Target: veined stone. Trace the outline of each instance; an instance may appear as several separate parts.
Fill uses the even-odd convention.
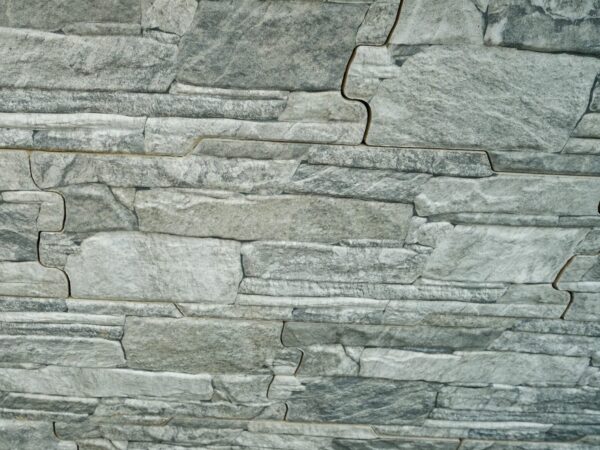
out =
[[[65,274],[61,271],[56,269],[44,267],[37,262],[0,262],[0,295],[11,296],[55,297],[67,297],[69,292],[68,287],[68,283]]]
[[[54,396],[32,394],[8,393],[0,402],[0,407],[9,409],[22,410],[58,411],[76,414],[84,414],[89,415],[93,414],[98,404],[98,400],[85,398]]]
[[[124,317],[116,315],[94,314],[86,314],[54,312],[0,312],[0,322],[5,323],[44,323],[81,324],[108,325],[124,325]]]
[[[111,325],[99,325],[75,323],[66,323],[10,322],[2,321],[0,324],[0,333],[4,335],[19,336],[50,336],[61,337],[84,338],[95,338],[116,341],[120,340],[123,335],[123,327]]]
[[[359,369],[358,362],[362,348],[347,348],[341,345],[313,345],[300,347],[303,353],[300,365],[296,373],[301,375],[320,376],[357,376]]]
[[[101,339],[91,339],[45,336],[5,336],[0,336],[0,362],[12,363],[56,364],[89,367],[114,367],[123,365],[125,361],[122,349],[118,342]]]
[[[69,35],[92,36],[105,36],[110,35],[133,36],[139,36],[141,33],[141,26],[137,23],[133,24],[112,22],[100,23],[77,22],[65,26],[60,31],[65,34]]]
[[[573,131],[573,137],[578,138],[589,138],[596,139],[600,138],[600,113],[585,113],[581,118],[577,125]]]
[[[456,352],[452,354],[435,354],[412,352],[401,350],[368,348],[363,351],[360,361],[360,376],[369,377],[380,377],[401,380],[421,380],[445,383],[492,383],[518,385],[555,384],[575,384],[589,364],[589,357],[572,357],[503,352]]]
[[[33,145],[33,133],[31,130],[19,129],[14,129],[0,128],[0,148],[31,148]]]
[[[569,154],[597,155],[600,155],[600,139],[584,138],[571,138],[567,143],[562,153]],[[600,100],[597,101],[600,103]]]
[[[38,230],[36,223],[40,210],[39,205],[32,204],[4,203],[0,200],[0,260],[5,261],[37,261],[37,240]]]
[[[562,272],[558,281],[558,289],[580,292],[600,292],[600,257],[593,255],[577,255],[566,267],[566,269]]]
[[[500,152],[490,151],[489,153],[494,169],[499,172],[511,172],[534,173],[552,174],[575,175],[585,175],[596,176],[600,175],[600,164],[596,155],[590,154],[568,154],[573,149],[568,145],[575,140],[571,138],[568,142],[561,154],[538,153],[514,151],[508,152]]]
[[[587,107],[591,87],[600,65],[592,59],[569,55],[550,55],[506,49],[471,46],[438,46],[411,48],[390,46],[385,48],[360,47],[350,68],[345,88],[346,95],[368,101],[372,111],[372,119],[367,138],[368,143],[374,145],[446,148],[487,149],[492,141],[494,150],[519,150],[524,148],[544,152],[560,152],[566,143],[571,132]],[[523,102],[515,103],[513,98],[523,98]],[[483,66],[486,70],[472,70]]]
[[[397,0],[371,0],[369,9],[358,31],[356,38],[356,45],[365,44],[370,44],[381,45],[385,43],[397,17],[398,11],[400,4]]]
[[[134,300],[181,301],[192,301],[233,302],[242,274],[240,263],[240,244],[235,242],[212,239],[201,239],[155,234],[117,232],[113,233],[98,233],[82,241],[79,251],[67,256],[64,269],[71,281],[71,295],[75,297]]]
[[[249,140],[219,139],[203,139],[194,150],[193,155],[205,155],[226,158],[237,158],[275,160],[302,160],[306,159],[306,155],[313,145],[304,143],[253,141]]]
[[[418,214],[426,216],[438,214],[478,212],[541,215],[592,215],[597,213],[600,199],[600,179],[588,178],[575,179],[570,177],[523,175],[500,175],[495,177],[480,179],[469,179],[438,177],[430,179],[423,187],[415,200],[415,206]]]
[[[442,4],[431,0],[411,0],[403,2],[399,21],[389,41],[393,44],[411,45],[428,44],[482,44],[484,31],[484,16],[473,0],[453,0],[447,1]]]
[[[500,337],[492,342],[488,347],[489,350],[510,351],[529,353],[571,356],[586,356],[596,358],[600,356],[600,338],[587,336],[562,335],[522,332],[504,331]]]
[[[294,373],[300,358],[300,352],[295,349],[285,349],[280,341],[282,324],[278,322],[270,322],[216,319],[183,319],[141,318],[127,317],[123,344],[130,367],[148,370],[175,370],[188,373],[208,372],[257,374],[262,373]]]
[[[424,276],[435,279],[480,282],[547,283],[553,282],[560,270],[573,253],[574,249],[587,233],[585,229],[540,228],[526,227],[473,226],[457,225],[432,253],[424,271]]]
[[[0,153],[0,172],[4,174],[10,174],[10,176],[4,176],[0,177],[0,191],[25,190],[38,190],[32,179],[29,168],[29,157],[27,153],[23,151],[6,151],[2,150]]]
[[[431,176],[425,174],[403,173],[393,171],[364,169],[301,164],[292,179],[285,189],[288,193],[304,193],[384,201],[411,203],[417,194]]]
[[[112,369],[48,366],[36,369],[0,368],[0,388],[5,391],[14,391],[39,394],[100,398],[105,397],[161,397],[178,400],[211,400],[213,393],[210,376],[205,374],[183,374],[179,373],[138,371],[125,369]]]
[[[488,24],[485,36],[486,44],[529,49],[540,51],[586,53],[596,55],[600,54],[600,27],[598,20],[600,9],[597,3],[589,0],[578,2],[565,2],[530,0],[492,0],[487,13]]]
[[[472,440],[470,439],[463,442],[462,448],[465,450],[512,450],[516,448],[520,450],[595,450],[598,444],[581,442],[570,443],[572,442],[540,442],[510,441]]]
[[[59,194],[52,192],[35,191],[17,191],[3,192],[0,196],[3,202],[16,203],[33,204],[37,206],[39,210],[36,221],[36,226],[37,230],[50,231],[60,231],[63,227],[65,211],[64,200]]]
[[[408,438],[390,438],[388,439],[360,440],[344,439],[334,439],[332,448],[336,450],[385,450],[389,449],[404,450],[455,450],[459,444],[459,441],[455,439],[430,439]]]
[[[3,417],[0,421],[0,428],[2,431],[2,439],[0,439],[0,450],[14,450],[18,448],[20,450],[38,450],[42,448],[46,450],[77,450],[77,445],[75,442],[59,441],[53,431],[53,424],[49,422],[3,419]]]
[[[0,87],[85,90],[123,90],[152,92],[154,91],[165,92],[174,78],[177,47],[173,45],[165,45],[152,40],[129,36],[83,37],[28,30],[22,30],[3,28],[0,32],[0,59],[3,63],[0,67]]]
[[[370,8],[372,2],[346,2],[342,3],[301,1],[291,2],[244,0],[232,4],[215,1],[201,1],[190,31],[183,38],[179,57],[181,69],[178,74],[178,81],[214,87],[259,89],[266,88],[318,91],[339,89],[347,62],[356,44],[357,33]],[[392,14],[388,22],[394,22]]]
[[[66,303],[64,299],[52,298],[20,297],[1,296],[0,299],[0,311],[3,312],[66,312],[67,308]]]
[[[112,301],[81,299],[67,299],[66,302],[69,313],[94,314],[119,315],[171,317],[177,318],[183,316],[173,303],[162,303],[152,302],[152,303]]]
[[[341,423],[392,424],[410,423],[426,417],[434,406],[437,387],[426,383],[416,382],[398,382],[389,380],[348,377],[298,377],[276,376],[269,390],[269,398],[285,400],[289,408],[287,418],[292,421]]]
[[[70,3],[68,11],[63,8],[64,4],[59,0],[29,0],[25,2],[17,0],[5,0],[0,6],[0,25],[5,27],[20,28],[28,28],[52,30],[59,30],[67,25],[77,22],[103,22],[140,23],[140,3],[136,0],[108,0],[100,4],[92,0],[78,0]]]
[[[186,190],[164,190],[158,189],[141,191],[136,194],[135,209],[142,232],[160,232],[191,236],[212,236],[240,240],[286,240],[328,242],[334,243],[346,238],[401,239],[406,235],[408,221],[412,214],[412,207],[408,205],[398,205],[349,199],[336,199],[312,196],[259,196],[214,198],[200,191]]]
[[[567,320],[588,321],[596,321],[600,320],[600,294],[596,293],[573,293],[573,302],[567,311],[565,317]]]
[[[421,273],[427,257],[410,250],[395,248],[364,248],[333,246],[315,244],[260,242],[262,243],[243,244],[242,248],[244,275],[252,277],[297,280],[328,281],[378,282],[383,283],[412,283]]]
[[[40,263],[48,267],[54,267],[63,270],[69,256],[79,254],[82,242],[92,235],[89,233],[52,233],[44,232],[40,234],[38,245],[38,255]]]
[[[393,148],[365,146],[319,145],[311,145],[308,155],[308,162],[312,164],[319,164],[370,169],[387,169],[408,172],[429,173],[435,175],[443,175],[467,177],[483,177],[493,175],[487,155],[483,152],[400,148]]]
[[[169,33],[173,33],[181,36],[187,31],[192,22],[198,3],[196,0],[178,0],[174,1],[162,0],[143,0],[142,5],[142,26],[147,29],[157,29]]]
[[[63,153],[36,153],[32,155],[32,171],[34,180],[43,188],[50,188],[74,184],[101,183],[116,187],[185,187],[223,189],[249,193],[264,193],[281,192],[284,184],[288,182],[299,164],[295,161],[277,161],[217,158],[208,156],[189,156],[180,158],[170,157],[147,157],[73,154]]]
[[[261,421],[253,421],[248,423],[248,429],[253,432],[276,434],[284,434],[295,436],[299,435],[316,436],[341,437],[353,438],[365,440],[375,439],[377,436],[369,427],[357,425],[343,424],[319,423],[296,423],[284,421],[273,422]]]
[[[259,375],[239,374],[217,374],[213,376],[214,395],[212,400],[224,400],[239,403],[258,403],[267,401],[267,393],[270,385],[273,380],[273,376],[268,374]]]

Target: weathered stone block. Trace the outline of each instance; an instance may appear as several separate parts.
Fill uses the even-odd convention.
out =
[[[38,450],[42,448],[49,450],[77,450],[77,443],[60,440],[59,442],[53,431],[53,424],[49,422],[3,419],[0,420],[0,428],[2,431],[2,439],[0,439],[0,450],[13,450],[17,449],[24,450]]]
[[[559,289],[581,292],[600,292],[600,257],[596,255],[578,255],[569,263],[561,274],[557,284]]]
[[[13,296],[52,297],[67,297],[69,292],[67,279],[65,275],[62,271],[51,268],[47,268],[38,263],[39,262],[0,262],[0,295]]]

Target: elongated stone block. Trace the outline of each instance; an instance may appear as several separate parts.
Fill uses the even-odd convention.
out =
[[[190,373],[210,372],[215,373],[244,373],[249,374],[272,373],[293,374],[300,359],[300,350],[284,348],[280,341],[282,324],[278,322],[211,319],[182,319],[142,318],[127,317],[123,342],[129,367],[148,370],[166,370]]]
[[[573,253],[574,249],[587,233],[585,229],[540,228],[526,227],[476,226],[465,226],[459,225],[450,233],[431,254],[423,275],[435,279],[448,280],[482,282],[547,283],[553,282],[561,269]]]
[[[212,239],[201,239],[155,234],[117,232],[95,234],[83,241],[78,252],[68,255],[64,269],[71,281],[71,293],[73,297],[137,300],[169,301],[173,300],[186,301],[233,302],[242,276],[240,261],[240,246],[237,242]]]
[[[511,151],[526,149],[531,152],[559,153],[566,143],[571,132],[586,109],[591,88],[600,65],[592,59],[569,55],[552,55],[498,48],[465,46],[397,47],[390,46],[384,48],[360,47],[351,65],[345,87],[346,95],[368,101],[372,111],[372,118],[367,137],[367,143],[373,145],[471,149],[488,149],[493,142],[493,149]],[[515,102],[514,98],[522,98],[523,102]]]
[[[135,209],[140,225],[140,230],[147,232],[163,232],[191,236],[208,236],[228,238],[244,241],[251,240],[294,240],[299,241],[338,242],[343,239],[355,238],[372,239],[402,239],[406,234],[413,207],[406,205],[398,205],[349,199],[336,199],[312,196],[253,196],[243,197],[237,196],[211,197],[199,191],[187,190],[158,190],[143,190],[136,194]]]
[[[398,248],[363,248],[294,243],[266,243],[245,244],[242,248],[244,275],[254,277],[293,280],[374,282],[391,283],[411,283],[420,275],[427,257],[411,250]]]
[[[13,296],[56,297],[67,297],[69,292],[67,279],[65,275],[62,271],[51,268],[47,268],[36,262],[32,261],[30,262],[0,262],[0,295]]]
[[[503,352],[456,352],[452,354],[430,354],[391,349],[367,349],[363,350],[360,360],[361,366],[360,375],[367,377],[379,377],[400,380],[421,380],[445,383],[493,383],[515,385],[531,385],[551,383],[575,385],[590,362],[588,357],[572,357]]]
[[[210,376],[205,374],[185,374],[166,372],[159,372],[137,371],[126,369],[94,368],[48,366],[36,369],[0,368],[0,388],[5,391],[14,391],[38,394],[100,398],[109,397],[161,397],[169,399],[200,401],[211,399],[213,392]]]
[[[596,321],[600,319],[600,294],[596,293],[573,293],[573,302],[566,313],[565,318],[569,320],[586,321]]]
[[[0,450],[13,450],[17,449],[24,450],[38,450],[42,448],[49,450],[77,450],[78,447],[76,443],[63,440],[58,440],[53,431],[53,424],[48,422],[4,419],[0,419],[0,428],[2,431],[2,439],[0,439]]]

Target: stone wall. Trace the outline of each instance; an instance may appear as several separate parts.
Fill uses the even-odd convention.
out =
[[[1,0],[0,9],[0,450],[334,449],[339,450],[589,450],[600,448],[600,93],[594,82],[600,70],[600,5],[599,1],[511,0]]]

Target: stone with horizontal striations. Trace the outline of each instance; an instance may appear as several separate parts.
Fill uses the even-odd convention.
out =
[[[543,215],[560,215],[581,216],[597,214],[600,197],[600,179],[529,175],[525,176],[499,175],[495,177],[480,179],[467,179],[443,177],[432,178],[424,185],[415,200],[415,206],[418,214],[425,216],[448,213],[473,212]]]
[[[358,359],[363,348],[353,347],[345,347],[341,345],[308,345],[299,347],[302,352],[302,360],[296,374],[314,376],[357,376],[359,369]]]
[[[592,155],[596,155],[600,154],[600,139],[590,138],[578,138],[574,137],[569,140],[561,153],[569,154]]]
[[[188,33],[183,37],[179,58],[180,69],[177,77],[178,81],[207,86],[229,88],[306,90],[313,91],[336,90],[340,87],[347,62],[356,44],[356,36],[372,2],[346,2],[342,3],[302,1],[291,2],[243,0],[232,3],[211,0],[200,2],[195,18]]]
[[[404,173],[385,170],[373,170],[365,169],[303,164],[299,166],[292,179],[285,190],[291,193],[305,193],[345,197],[409,203],[413,201],[417,194],[430,177],[426,174]]]
[[[2,28],[0,34],[0,87],[55,89],[86,90],[125,90],[147,92],[165,92],[175,77],[175,60],[177,49],[174,45],[161,44],[153,40],[127,36],[82,37],[37,31]]]
[[[469,226],[457,225],[431,254],[424,272],[425,277],[443,280],[482,282],[545,283],[553,282],[561,269],[573,253],[575,247],[585,237],[587,230],[577,229],[489,226]]]
[[[317,244],[260,242],[242,245],[244,275],[253,277],[294,280],[370,282],[391,283],[412,283],[421,273],[427,257],[411,250],[398,248],[364,248],[333,246]]]
[[[589,364],[589,357],[573,357],[504,352],[457,352],[450,354],[431,354],[392,349],[366,348],[360,357],[360,376],[389,378],[399,380],[420,380],[445,383],[491,383],[517,385],[523,384],[530,385],[551,383],[560,384],[575,384]]]
[[[127,317],[123,344],[130,367],[148,370],[173,370],[189,373],[207,372],[256,374],[265,373],[294,373],[300,358],[300,352],[296,349],[284,348],[280,340],[282,322],[215,319],[183,319],[143,318]]]
[[[37,251],[38,229],[36,223],[40,210],[39,205],[34,204],[12,203],[4,203],[0,201],[0,260],[5,261],[37,261]],[[1,194],[0,199],[3,199]]]
[[[473,0],[451,0],[441,3],[430,0],[410,0],[403,2],[400,19],[389,41],[393,44],[409,45],[432,44],[482,44],[484,31],[484,16]]]
[[[528,0],[492,0],[487,13],[488,24],[485,35],[486,44],[553,52],[561,51],[596,55],[600,54],[600,24],[598,20],[600,9],[598,3],[592,0],[585,0],[576,2]]]
[[[240,263],[240,246],[237,242],[212,239],[199,239],[156,234],[145,234],[133,232],[97,233],[82,241],[78,252],[67,255],[64,271],[69,275],[72,296],[84,298],[98,298],[132,300],[179,301],[204,301],[230,303],[234,300],[242,274]]]
[[[100,398],[105,397],[161,397],[178,400],[210,400],[213,394],[210,376],[205,374],[185,374],[166,372],[152,372],[123,369],[71,367],[48,366],[34,369],[0,368],[0,389],[7,391],[14,391],[38,394]]]
[[[499,152],[491,151],[489,153],[494,169],[500,172],[513,172],[534,173],[596,176],[600,175],[600,163],[598,157],[592,154],[584,154],[568,153],[574,150],[567,146],[575,140],[570,138],[567,145],[561,154],[538,153],[513,151],[509,152]]]
[[[125,361],[121,345],[117,342],[101,339],[90,339],[47,336],[5,336],[0,336],[0,362],[7,363],[28,363],[68,365],[84,367],[114,367],[123,365]]]
[[[212,236],[240,240],[287,240],[329,242],[335,243],[347,238],[390,239],[401,239],[406,235],[408,223],[412,214],[412,207],[408,205],[396,205],[352,199],[335,199],[313,196],[241,196],[225,195],[220,198],[201,191],[187,190],[169,190],[156,189],[139,191],[136,195],[135,210],[142,232],[160,232],[191,236]]]
[[[39,210],[36,219],[34,220],[35,226],[38,231],[60,231],[63,227],[64,217],[65,213],[64,200],[60,194],[53,192],[47,192],[35,190],[31,191],[12,191],[0,193],[0,197],[3,202],[17,204],[33,205]]]
[[[92,399],[72,397],[53,396],[32,394],[10,393],[0,401],[0,407],[11,409],[51,411],[58,411],[76,414],[93,414],[99,401]]]
[[[505,331],[500,337],[492,342],[488,347],[489,350],[508,351],[512,351],[541,354],[545,354],[571,356],[587,356],[597,358],[600,354],[600,337],[584,336],[564,335],[537,333]]]
[[[58,439],[53,430],[53,424],[49,422],[31,421],[20,419],[11,420],[2,418],[0,421],[0,430],[2,430],[2,439],[0,439],[0,450],[39,450],[43,448],[45,450],[78,450],[77,443]]]
[[[412,172],[429,173],[435,175],[443,175],[467,177],[485,177],[493,174],[488,157],[485,152],[443,150],[362,146],[322,145],[315,144],[311,146],[308,155],[308,162],[312,164],[322,164],[335,166],[352,167],[371,169],[388,169],[406,172]]]
[[[289,408],[287,418],[291,421],[314,422],[326,422],[378,424],[399,424],[408,423],[426,417],[434,406],[437,388],[433,385],[420,382],[398,382],[389,380],[348,377],[300,377],[276,376],[269,391],[269,398],[285,400]]]
[[[593,443],[579,442],[540,442],[510,441],[486,440],[474,440],[468,439],[463,442],[460,449],[469,450],[550,450],[597,450],[597,444]],[[486,436],[480,436],[483,438]]]
[[[32,179],[29,167],[29,155],[23,151],[14,151],[2,150],[0,153],[0,172],[6,174],[11,173],[10,177],[4,176],[0,177],[0,191],[23,190],[38,190]]]
[[[559,289],[581,292],[600,292],[600,257],[596,255],[579,255],[570,261],[566,268],[561,274],[557,284]]]
[[[250,140],[218,139],[203,139],[194,150],[194,155],[205,155],[226,158],[234,158],[288,160],[304,160],[308,152],[312,145],[304,143],[255,141]]]
[[[298,162],[292,160],[282,161],[215,158],[210,156],[190,156],[181,158],[167,157],[147,157],[73,154],[63,153],[37,153],[32,154],[32,169],[33,179],[44,189],[74,184],[101,183],[116,187],[186,187],[220,189],[251,193],[259,193],[280,192],[296,170]]]
[[[374,44],[381,45],[386,42],[387,38],[395,23],[400,5],[399,0],[369,0],[370,6],[358,31],[356,38],[356,45],[365,44]]]
[[[405,437],[405,438],[390,438],[385,439],[363,440],[341,439],[334,439],[332,449],[335,450],[456,450],[460,442],[456,439],[426,439]]]
[[[48,268],[43,266],[37,262],[0,262],[0,295],[13,296],[56,297],[67,297],[69,293],[68,283],[65,275],[62,271],[52,268]]]
[[[66,300],[69,313],[95,314],[118,315],[145,316],[172,317],[181,317],[182,315],[173,303],[161,303],[129,302],[81,299],[71,299]]]
[[[600,293],[573,293],[573,302],[565,315],[565,319],[569,320],[586,321],[596,321],[600,320]]]
[[[191,24],[198,4],[198,0],[177,0],[173,1],[165,0],[142,0],[142,19],[141,23],[143,28],[160,30],[164,32],[176,34],[180,36],[186,32]]]
[[[599,63],[593,59],[570,55],[550,55],[508,49],[471,46],[437,46],[414,48],[392,46],[383,48],[360,47],[351,65],[345,88],[346,96],[367,100],[373,113],[367,137],[367,143],[374,145],[472,149],[488,149],[491,144],[494,150],[514,151],[525,148],[532,152],[560,152],[566,143],[570,134],[586,108],[594,79],[600,67]],[[514,98],[522,98],[521,102],[514,103]],[[472,69],[484,67],[485,71]]]

